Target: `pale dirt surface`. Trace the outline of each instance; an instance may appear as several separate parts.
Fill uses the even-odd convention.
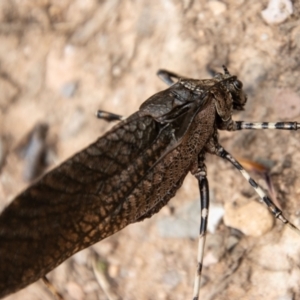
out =
[[[194,78],[210,78],[209,69],[220,69],[223,63],[243,81],[248,97],[246,110],[234,115],[235,119],[254,121],[300,120],[300,4],[294,0],[294,14],[281,24],[269,25],[262,20],[261,11],[266,8],[268,1],[228,0],[224,1],[184,0],[145,1],[47,0],[1,0],[0,5],[0,135],[4,161],[0,175],[0,204],[2,208],[18,193],[29,184],[22,179],[24,161],[16,155],[15,149],[27,133],[41,120],[49,125],[48,141],[53,144],[52,168],[102,135],[111,125],[95,118],[93,114],[98,108],[127,116],[135,111],[144,100],[166,87],[154,74],[161,67]],[[114,293],[121,299],[191,299],[196,260],[197,239],[161,237],[156,223],[198,197],[197,182],[189,175],[184,185],[167,207],[149,220],[132,225],[115,235],[76,255],[49,274],[49,278],[65,299],[107,299],[97,282],[91,268],[91,259],[96,253],[108,268],[108,280]],[[222,221],[214,234],[209,234],[201,299],[300,299],[300,238],[277,221],[271,231],[259,237],[244,236],[229,228]],[[300,137],[298,132],[251,131],[232,133],[221,132],[221,144],[237,157],[268,164],[278,200],[285,213],[296,225],[300,226]],[[207,157],[212,202],[223,204],[227,201],[239,202],[239,198],[255,201],[254,193],[241,176],[228,164],[215,157]],[[5,299],[54,299],[40,281]],[[72,94],[65,93],[68,87],[76,87]],[[252,211],[244,222],[255,217]],[[265,184],[262,177],[256,176],[260,183]],[[199,230],[196,222],[192,230]]]

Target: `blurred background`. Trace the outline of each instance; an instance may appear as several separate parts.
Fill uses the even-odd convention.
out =
[[[136,111],[146,98],[167,87],[155,76],[158,68],[164,68],[191,78],[210,78],[213,71],[221,71],[223,64],[243,82],[249,99],[245,111],[234,114],[234,119],[249,121],[300,121],[300,5],[299,1],[277,0],[250,1],[242,0],[166,0],[160,1],[122,0],[0,0],[0,210],[33,180],[91,143],[114,125],[95,118],[94,111],[100,109],[127,116]],[[65,299],[111,300],[120,299],[191,299],[197,254],[197,238],[200,216],[197,181],[190,174],[174,199],[156,215],[149,220],[128,227],[117,234],[77,254],[49,274],[49,279]],[[259,202],[254,192],[234,168],[217,157],[207,156],[207,163],[211,197],[211,221],[204,264],[201,299],[263,299],[285,300],[300,299],[300,237],[275,220]],[[220,143],[236,157],[240,159],[251,173],[284,211],[286,216],[299,227],[300,165],[300,140],[298,132],[262,131],[220,132]],[[5,299],[54,299],[42,282],[38,282]],[[98,281],[97,276],[106,282],[110,295],[106,295]],[[92,265],[96,261],[100,266],[95,276]]]

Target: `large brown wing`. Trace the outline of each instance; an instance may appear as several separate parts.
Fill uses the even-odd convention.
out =
[[[144,160],[147,160],[147,151],[155,141],[160,137],[161,126],[150,117],[140,117],[137,113],[125,121],[119,124],[93,144],[75,155],[53,170],[23,192],[1,213],[0,220],[0,298],[37,280],[55,267],[74,253],[116,232],[134,220],[129,215],[126,221],[118,222],[114,220],[125,199],[129,195],[135,184],[141,180],[148,167]],[[161,150],[157,149],[158,153],[154,156],[159,156]],[[162,139],[161,147],[166,147]]]
[[[202,111],[194,108],[176,123],[163,125],[149,116],[145,116],[139,111],[126,120],[120,123],[93,144],[75,155],[43,177],[18,196],[0,215],[0,297],[16,291],[40,278],[76,252],[87,247],[120,230],[129,224],[154,215],[176,193],[192,164],[197,159],[197,155],[211,135],[214,127],[215,107],[211,104]],[[179,132],[185,134],[178,141]],[[183,131],[181,127],[187,127]]]

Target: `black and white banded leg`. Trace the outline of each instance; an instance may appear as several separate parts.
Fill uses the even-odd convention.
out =
[[[194,285],[193,296],[193,300],[198,300],[200,292],[201,276],[203,263],[204,249],[206,237],[207,229],[207,225],[209,209],[209,187],[207,178],[206,167],[204,163],[204,154],[200,154],[198,157],[198,167],[196,172],[192,172],[198,181],[199,188],[200,194],[200,200],[201,214],[199,236],[198,245],[197,264],[197,268],[195,276]]]
[[[254,129],[269,129],[288,130],[295,130],[300,129],[300,123],[294,122],[248,122],[240,121],[236,121],[234,122],[236,126],[235,130]]]
[[[219,147],[216,152],[216,155],[220,156],[221,158],[225,159],[231,163],[236,169],[238,169],[243,176],[249,183],[252,186],[263,202],[274,216],[274,217],[278,219],[286,225],[288,226],[299,234],[300,234],[300,230],[297,227],[284,217],[282,212],[273,202],[256,182],[235,158],[230,155],[223,147],[219,146]]]

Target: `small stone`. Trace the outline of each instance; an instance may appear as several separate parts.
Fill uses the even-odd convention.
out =
[[[254,201],[250,201],[245,204],[239,205],[235,203],[225,203],[225,210],[224,221],[225,225],[239,230],[246,235],[251,236],[260,236],[271,230],[273,226],[274,222],[274,218],[269,212],[266,207],[259,203]]]
[[[289,0],[270,0],[267,8],[261,12],[263,19],[269,24],[278,24],[284,22],[293,12],[293,6],[291,1]]]

